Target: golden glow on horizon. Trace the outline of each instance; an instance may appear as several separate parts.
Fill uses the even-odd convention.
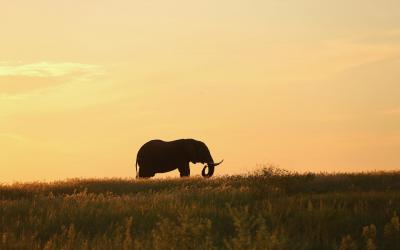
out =
[[[153,138],[169,140],[192,137],[207,142],[216,160],[226,159],[215,174],[246,173],[261,164],[273,163],[289,170],[306,171],[358,171],[397,169],[400,165],[398,154],[400,147],[400,2],[392,0],[362,0],[323,2],[310,0],[294,1],[158,1],[137,2],[133,1],[6,1],[0,10],[0,28],[2,35],[0,50],[0,182],[62,179],[70,177],[135,177],[134,164],[137,151],[142,144]],[[199,174],[202,168],[194,166],[192,173]]]

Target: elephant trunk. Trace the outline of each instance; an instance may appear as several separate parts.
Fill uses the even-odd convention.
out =
[[[212,162],[214,161],[207,163],[208,164],[204,166],[204,167],[202,171],[202,176],[206,178],[208,178],[212,176],[214,172],[215,166],[217,166],[223,162],[223,160],[217,163]],[[208,173],[206,173],[206,169],[208,168]]]
[[[208,178],[212,176],[214,172],[214,165],[205,165],[202,171],[202,175],[203,177]],[[208,173],[206,173],[206,169],[208,168]]]

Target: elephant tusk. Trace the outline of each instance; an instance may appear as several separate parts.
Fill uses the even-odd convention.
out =
[[[219,161],[221,162],[215,163],[209,163],[208,166],[215,166],[213,167],[220,165],[224,160]]]

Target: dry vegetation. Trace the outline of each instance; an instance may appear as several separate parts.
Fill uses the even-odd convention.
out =
[[[268,168],[251,175],[202,179],[198,178],[155,180],[125,180],[121,179],[71,180],[63,182],[4,185],[0,186],[0,249],[370,249],[400,249],[399,211],[400,207],[400,172],[356,174],[296,174],[277,169]]]

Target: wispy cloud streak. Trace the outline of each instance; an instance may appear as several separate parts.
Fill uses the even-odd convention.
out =
[[[100,69],[100,67],[96,65],[86,64],[67,62],[58,63],[48,62],[41,62],[37,63],[26,64],[14,65],[0,65],[0,76],[16,76],[39,77],[54,77],[63,76],[75,73],[81,73],[85,74],[90,73],[90,74],[98,72]]]
[[[18,134],[12,133],[0,133],[0,138],[6,139],[10,139],[14,141],[23,142],[27,142],[28,140],[24,137]]]

